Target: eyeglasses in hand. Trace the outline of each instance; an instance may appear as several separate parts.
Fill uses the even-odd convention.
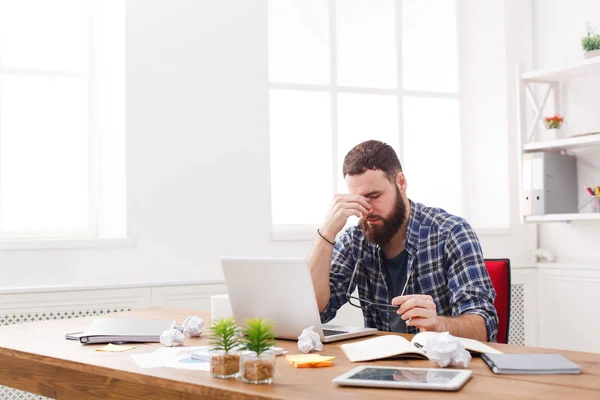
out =
[[[400,306],[384,303],[378,303],[356,297],[351,294],[352,283],[359,267],[362,263],[362,258],[359,259],[356,264],[351,277],[348,288],[346,293],[349,304],[355,307],[360,308],[364,310],[372,309],[376,309],[381,312],[386,313],[395,314]],[[409,277],[408,276],[401,294],[401,297],[405,293]]]

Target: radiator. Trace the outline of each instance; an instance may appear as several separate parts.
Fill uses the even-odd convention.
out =
[[[511,304],[510,313],[509,330],[508,343],[525,346],[525,327],[524,292],[524,284],[515,284],[511,286]]]

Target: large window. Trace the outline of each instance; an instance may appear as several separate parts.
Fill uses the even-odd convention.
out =
[[[124,3],[116,0],[0,0],[0,238],[51,238],[117,236],[124,234],[124,208],[125,204],[124,165]]]
[[[390,143],[398,153],[408,180],[408,195],[411,199],[461,215],[463,211],[457,58],[456,1],[448,0],[270,0],[269,5],[269,55],[272,221],[276,231],[304,231],[321,223],[329,207],[334,193],[347,191],[341,172],[343,157],[355,145],[364,140],[377,139]]]

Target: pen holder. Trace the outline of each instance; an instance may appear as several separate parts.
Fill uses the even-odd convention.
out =
[[[600,196],[593,196],[591,199],[591,212],[594,213],[600,213]]]

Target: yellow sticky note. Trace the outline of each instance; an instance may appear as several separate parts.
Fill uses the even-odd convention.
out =
[[[114,352],[122,352],[130,350],[135,348],[137,346],[123,346],[111,344],[109,344],[103,347],[97,348],[96,347],[95,351]]]
[[[322,356],[318,354],[302,354],[300,355],[292,355],[286,356],[286,360],[296,368],[312,368],[329,367],[332,365],[331,361],[336,357],[330,356]]]
[[[290,361],[299,362],[321,362],[333,360],[336,357],[332,356],[322,356],[319,354],[300,354],[296,355],[288,355],[286,356],[286,360]]]

